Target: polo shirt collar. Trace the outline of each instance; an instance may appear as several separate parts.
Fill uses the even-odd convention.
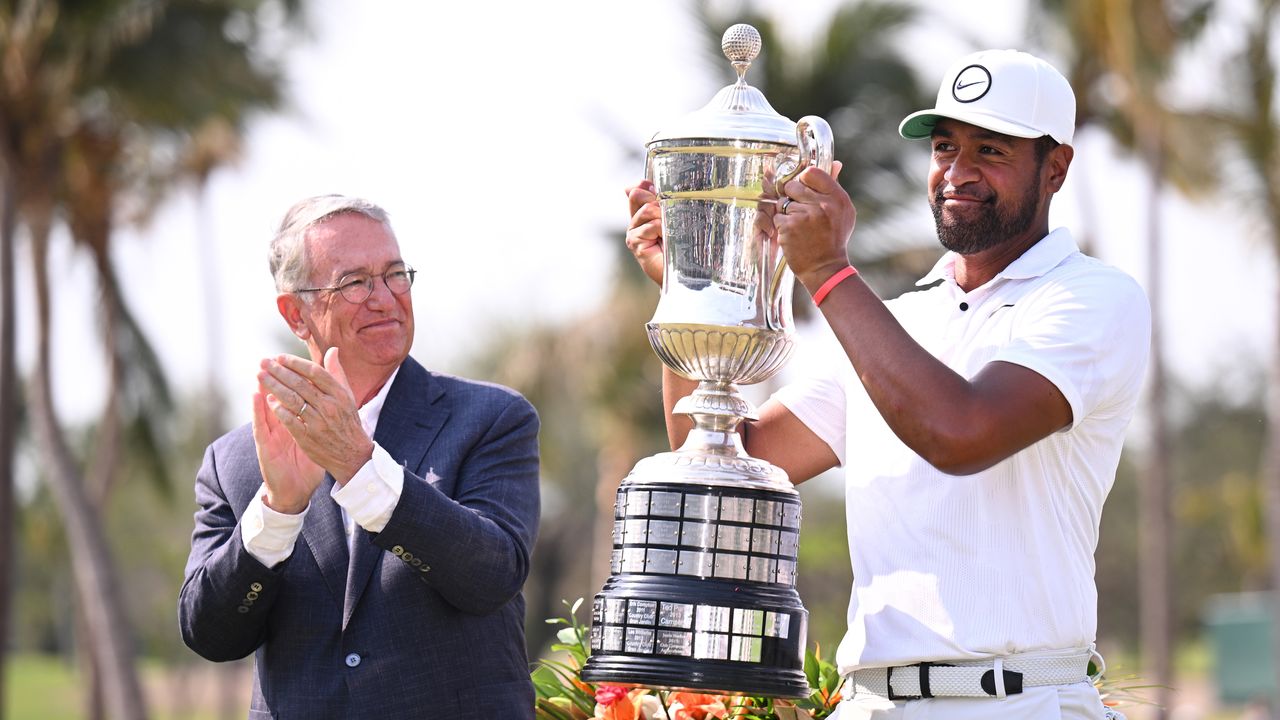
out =
[[[996,278],[1015,279],[1027,279],[1041,276],[1060,264],[1064,260],[1080,250],[1066,227],[1056,229],[1029,248],[1024,253],[998,274]],[[958,253],[947,251],[923,278],[916,282],[916,286],[924,286],[943,280],[954,281],[954,265],[958,257]]]

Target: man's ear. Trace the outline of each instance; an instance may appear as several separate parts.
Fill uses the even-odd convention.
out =
[[[299,297],[293,293],[280,293],[277,297],[277,305],[279,313],[288,325],[293,334],[305,342],[311,337],[311,332],[303,318],[303,306]]]
[[[1074,156],[1074,149],[1071,145],[1062,144],[1051,149],[1044,165],[1048,175],[1046,181],[1051,192],[1055,193],[1061,190],[1067,176],[1068,169]]]

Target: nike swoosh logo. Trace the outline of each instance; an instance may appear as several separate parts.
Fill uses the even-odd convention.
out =
[[[966,88],[974,85],[983,84],[987,81],[982,80],[980,81],[974,81],[969,83],[961,84],[956,86],[956,90],[962,90]]]

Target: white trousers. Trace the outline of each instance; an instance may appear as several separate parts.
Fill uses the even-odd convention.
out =
[[[1089,682],[1083,681],[1069,685],[1029,687],[1021,693],[1003,698],[934,698],[904,701],[892,701],[876,695],[858,694],[841,702],[837,711],[831,716],[831,720],[990,720],[994,718],[1006,718],[1022,720],[1103,720],[1105,711],[1096,688]]]

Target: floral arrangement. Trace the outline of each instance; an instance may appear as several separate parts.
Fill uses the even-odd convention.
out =
[[[541,720],[702,720],[729,718],[737,720],[816,720],[832,714],[840,700],[840,678],[835,666],[821,658],[819,650],[806,653],[804,671],[813,692],[808,698],[796,701],[738,695],[717,695],[685,691],[665,691],[646,688],[588,684],[581,679],[580,672],[589,655],[588,628],[577,620],[576,613],[584,601],[580,597],[569,609],[569,617],[548,619],[547,623],[565,625],[557,634],[558,643],[552,645],[552,650],[565,655],[563,660],[542,659],[531,675],[536,691],[536,719]]]
[[[717,695],[685,691],[665,691],[646,688],[588,684],[581,679],[580,672],[590,654],[587,627],[578,621],[576,615],[584,600],[580,597],[569,609],[569,617],[548,619],[546,623],[566,626],[557,633],[558,643],[552,645],[552,651],[565,654],[563,660],[542,659],[532,673],[536,694],[536,720],[706,720],[717,719],[750,720],[818,720],[831,716],[841,699],[840,690],[841,681],[836,667],[821,657],[819,648],[805,654],[804,671],[812,692],[808,698],[799,701],[738,695]],[[1154,686],[1139,684],[1132,675],[1114,683],[1103,680],[1100,668],[1090,661],[1088,671],[1098,688],[1110,718],[1125,718],[1118,708],[1128,705],[1149,705],[1142,692]]]

